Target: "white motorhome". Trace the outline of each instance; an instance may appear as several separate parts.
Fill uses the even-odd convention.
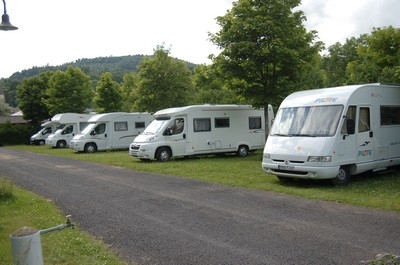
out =
[[[384,170],[391,166],[400,165],[400,86],[380,84],[365,84],[312,90],[296,92],[290,95],[281,103],[264,149],[262,167],[265,172],[273,174],[282,180],[286,178],[309,179],[332,179],[334,184],[343,185],[349,182],[351,175],[355,175],[363,172]]]
[[[78,134],[86,127],[88,119],[93,115],[91,114],[67,113],[63,113],[61,114],[57,114],[50,120],[59,126],[57,130],[53,133],[48,136],[45,141],[46,145],[52,147],[63,148],[69,145],[72,138],[77,134]]]
[[[58,124],[52,121],[48,121],[41,124],[41,126],[42,128],[36,133],[31,136],[30,141],[31,144],[42,145],[44,145],[46,139],[50,134],[55,132]]]
[[[130,144],[136,136],[143,132],[153,119],[153,116],[149,113],[138,113],[116,112],[95,115],[88,120],[89,125],[79,134],[74,137],[71,142],[70,148],[80,152],[82,151],[87,153],[91,153],[102,150],[123,149],[128,149]]]
[[[257,110],[248,105],[206,105],[194,105],[160,110],[153,114],[155,119],[146,129],[143,133],[136,137],[130,147],[129,152],[131,156],[136,157],[142,160],[150,160],[155,159],[159,161],[166,161],[173,157],[182,157],[195,155],[219,153],[236,153],[240,156],[246,156],[250,150],[262,149],[265,143],[265,121],[263,109]],[[268,111],[270,119],[268,124],[271,124],[273,117],[273,108],[269,106]]]

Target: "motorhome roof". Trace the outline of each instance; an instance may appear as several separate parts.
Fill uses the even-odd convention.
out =
[[[150,113],[142,113],[134,112],[136,113],[122,112],[113,112],[111,113],[105,113],[93,115],[88,121],[90,123],[100,122],[109,121],[114,117],[125,115],[147,115]]]
[[[86,121],[91,117],[91,114],[70,113],[62,113],[60,114],[56,114],[51,120],[52,122],[59,123],[64,123],[64,124],[68,123],[72,123]]]
[[[374,83],[372,84],[353,85],[318,89],[307,90],[295,92],[285,98],[280,107],[310,106],[321,105],[326,105],[345,104],[353,93],[357,90],[369,87],[375,87],[390,86],[378,83]]]
[[[156,117],[170,116],[172,114],[174,115],[185,114],[191,111],[205,111],[226,110],[237,110],[252,109],[251,105],[241,105],[227,104],[215,105],[209,104],[206,104],[202,105],[192,105],[181,107],[169,108],[157,111],[157,112],[153,114]]]

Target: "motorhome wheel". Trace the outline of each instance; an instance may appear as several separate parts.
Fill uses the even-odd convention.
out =
[[[243,145],[239,146],[237,153],[237,154],[239,157],[243,157],[247,156],[249,151],[247,146],[246,145]]]
[[[65,148],[66,146],[66,142],[63,140],[59,141],[57,143],[57,148]]]
[[[170,159],[171,155],[171,153],[169,149],[165,147],[162,147],[158,149],[156,153],[156,157],[157,161],[162,162],[168,161]]]
[[[41,146],[45,144],[45,140],[41,140],[37,143]]]
[[[341,166],[339,170],[337,175],[332,181],[334,185],[338,186],[342,186],[348,184],[350,180],[350,173],[348,168],[344,166]]]
[[[87,153],[92,153],[96,152],[97,148],[95,144],[93,143],[89,143],[85,145],[84,150]]]

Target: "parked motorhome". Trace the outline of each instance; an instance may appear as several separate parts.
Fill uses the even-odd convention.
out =
[[[31,136],[30,141],[31,144],[42,145],[44,145],[46,139],[50,134],[55,132],[58,124],[52,121],[48,121],[41,124],[41,126],[42,128],[36,133]]]
[[[173,157],[182,157],[196,155],[219,153],[236,153],[240,156],[246,156],[250,150],[263,149],[265,142],[265,125],[264,110],[260,109],[254,109],[248,105],[193,105],[189,106],[173,108],[161,110],[153,114],[155,120],[147,127],[145,131],[136,138],[130,146],[129,152],[131,156],[136,157],[142,160],[151,160],[166,161]],[[273,109],[270,105],[268,109],[270,125],[273,118]]]
[[[48,136],[45,141],[46,145],[52,147],[63,148],[69,145],[70,142],[73,137],[78,134],[86,127],[88,119],[93,115],[89,114],[69,113],[63,113],[61,114],[57,114],[50,120],[54,123],[61,127],[56,130],[56,131]]]
[[[262,167],[264,171],[275,175],[280,179],[290,178],[305,179],[332,179],[334,184],[343,185],[349,182],[350,176],[369,171],[378,171],[400,164],[400,86],[380,84],[364,84],[296,92],[290,95],[281,103],[265,146],[263,156]]]
[[[102,150],[123,149],[128,149],[130,144],[136,136],[138,136],[150,123],[153,119],[153,116],[149,113],[136,113],[114,112],[95,115],[88,120],[89,125],[79,134],[75,136],[71,142],[70,148],[80,152],[81,151],[91,153]]]

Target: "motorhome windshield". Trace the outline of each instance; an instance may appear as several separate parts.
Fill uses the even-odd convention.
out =
[[[330,105],[328,106],[315,106],[303,107],[281,108],[278,112],[273,124],[270,135],[281,136],[323,137],[332,136],[335,134],[343,111],[343,105]]]
[[[81,134],[89,134],[96,125],[96,123],[90,123],[82,130]]]
[[[164,120],[153,120],[146,128],[143,132],[142,134],[145,135],[152,135],[156,134],[163,128],[165,123],[169,123],[169,120],[171,119],[166,120],[162,119]]]

